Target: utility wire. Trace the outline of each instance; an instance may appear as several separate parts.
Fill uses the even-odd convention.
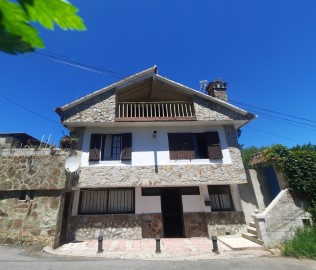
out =
[[[316,123],[316,121],[304,118],[291,115],[279,112],[273,110],[267,109],[252,105],[241,102],[235,101],[231,101],[231,102],[245,106],[258,109],[265,111],[271,112],[273,113],[282,115],[294,118],[305,121],[310,122]]]
[[[56,121],[46,117],[31,110],[19,104],[7,97],[2,94],[0,94],[0,96],[11,103],[24,110],[41,118],[54,123],[60,124],[60,123]]]
[[[253,113],[272,118],[276,118],[275,120],[279,119],[294,123],[296,123],[307,126],[314,127],[316,128],[316,125],[308,124],[303,122],[290,119],[282,117],[269,114],[261,112],[251,109],[249,111]],[[285,121],[280,121],[283,122]],[[297,126],[299,126],[298,124]]]
[[[303,142],[293,139],[283,136],[270,132],[255,128],[246,126],[245,128],[250,129],[264,133],[278,137],[288,140],[297,142],[303,144],[306,142]]]
[[[299,125],[292,123],[291,123],[277,119],[276,119],[272,117],[259,114],[260,117],[275,121],[283,123],[294,126],[306,129],[313,131],[315,131],[316,133],[316,129],[311,128]]]

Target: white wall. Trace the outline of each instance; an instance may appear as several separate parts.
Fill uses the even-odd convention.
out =
[[[161,203],[160,196],[142,196],[141,193],[141,187],[135,187],[135,214],[160,213],[161,213]]]
[[[81,166],[89,166],[89,160],[88,162],[89,154],[90,138],[93,133],[111,134],[132,133],[132,162],[108,161],[104,161],[92,163],[90,165],[99,166],[118,166],[131,165],[135,166],[154,165],[186,164],[200,164],[219,163],[230,164],[231,160],[223,127],[216,127],[212,128],[208,127],[199,126],[197,127],[137,127],[115,128],[111,127],[105,128],[86,128],[84,136],[82,155]],[[209,131],[218,131],[220,139],[223,156],[222,160],[197,159],[195,160],[169,160],[169,156],[168,133],[187,132],[203,133]],[[153,137],[153,132],[156,131],[156,137]]]

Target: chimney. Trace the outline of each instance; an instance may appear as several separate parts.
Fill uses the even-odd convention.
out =
[[[227,102],[228,100],[226,91],[227,87],[227,83],[222,80],[223,79],[218,78],[215,80],[216,81],[210,82],[206,88],[206,92],[211,96],[222,100]]]

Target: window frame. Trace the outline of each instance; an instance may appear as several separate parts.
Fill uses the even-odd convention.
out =
[[[83,216],[90,215],[103,215],[122,214],[135,214],[135,188],[102,188],[98,189],[81,189],[80,192],[79,198],[77,215],[85,215]],[[100,191],[102,191],[107,192],[106,199],[106,210],[104,211],[84,212],[82,211],[82,207],[83,193],[81,192],[85,192],[87,191],[95,192]],[[109,209],[110,191],[114,191],[112,190],[119,191],[128,190],[132,191],[132,204],[131,206],[132,210],[128,211],[109,211]],[[95,203],[95,199],[92,204],[94,205]]]
[[[169,157],[170,160],[188,160],[201,159],[218,160],[222,160],[223,156],[222,149],[220,141],[219,132],[217,131],[208,131],[210,132],[190,133],[168,133]],[[188,145],[185,149],[184,145]]]
[[[88,158],[89,162],[98,161],[98,162],[103,161],[130,161],[132,158],[132,133],[109,134],[101,133],[96,134],[92,133],[90,136],[90,145],[89,156]],[[114,137],[120,137],[119,143],[120,151],[119,153],[115,154],[120,156],[118,160],[117,156],[114,160],[113,157]],[[105,149],[106,139],[107,136],[111,136],[111,145]],[[108,155],[105,154],[105,150],[106,151]],[[111,158],[104,158],[108,156]]]
[[[208,185],[208,191],[209,199],[211,206],[212,213],[213,212],[231,211],[235,211],[230,185]],[[221,196],[227,194],[228,196],[228,198],[230,206],[229,208],[224,208]],[[218,197],[218,199],[219,205],[212,205],[212,201],[211,197],[213,196]]]

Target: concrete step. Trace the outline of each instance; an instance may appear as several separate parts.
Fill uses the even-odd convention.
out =
[[[249,222],[249,226],[255,228],[256,228],[255,223],[253,222]]]
[[[257,233],[256,228],[252,227],[247,227],[247,232],[251,233],[252,234],[257,236]]]
[[[263,245],[263,241],[258,239],[257,236],[251,233],[242,233],[242,237],[246,238],[247,239],[260,245]]]

